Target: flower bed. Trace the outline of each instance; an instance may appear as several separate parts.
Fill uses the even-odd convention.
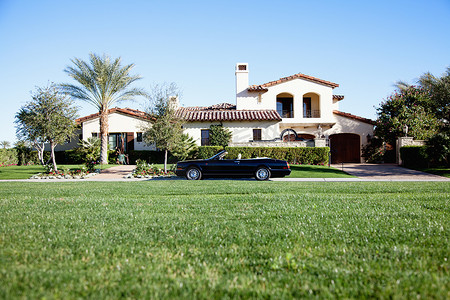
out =
[[[51,170],[51,169],[46,172],[40,173],[32,176],[30,179],[83,179],[91,177],[99,173],[99,170],[88,170],[84,167],[76,169],[64,169],[56,171]]]
[[[143,178],[164,177],[168,177],[173,176],[175,175],[173,170],[174,166],[173,166],[171,170],[169,170],[166,172],[162,169],[157,166],[148,163],[143,160],[138,159],[136,162],[136,169],[131,173],[125,176],[125,178]]]

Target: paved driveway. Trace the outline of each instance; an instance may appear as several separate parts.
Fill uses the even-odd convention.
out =
[[[397,181],[450,181],[450,179],[443,177],[418,171],[405,168],[399,166],[395,164],[334,164],[332,166],[340,170],[342,170],[351,175],[357,176],[359,178],[363,180]]]

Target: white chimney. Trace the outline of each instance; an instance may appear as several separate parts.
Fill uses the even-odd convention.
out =
[[[178,96],[170,96],[169,100],[169,104],[171,108],[175,110],[179,108],[180,104],[179,105],[179,100]]]
[[[236,72],[235,70],[236,78],[236,97],[238,98],[239,96],[242,92],[246,91],[249,86],[249,76],[248,63],[237,63],[236,66]]]

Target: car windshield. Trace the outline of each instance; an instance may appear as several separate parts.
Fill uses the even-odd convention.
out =
[[[211,160],[221,160],[229,153],[224,150],[223,150],[221,151],[215,155],[208,159]]]

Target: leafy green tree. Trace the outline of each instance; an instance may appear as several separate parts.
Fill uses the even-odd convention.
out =
[[[90,53],[89,63],[77,58],[71,60],[74,66],[67,67],[65,71],[69,76],[79,83],[79,85],[65,84],[61,85],[65,93],[75,98],[89,103],[97,109],[100,115],[101,152],[100,157],[101,163],[108,164],[108,110],[116,103],[127,100],[131,100],[136,96],[145,96],[146,94],[142,89],[134,88],[130,88],[130,85],[141,78],[139,75],[129,75],[134,66],[134,63],[121,67],[121,58],[113,59],[106,55],[100,56]]]
[[[230,142],[232,137],[232,133],[226,128],[221,124],[217,125],[211,125],[210,128],[210,136],[209,134],[210,140],[210,145],[213,146],[222,146],[224,149]]]
[[[54,84],[41,88],[38,87],[36,91],[32,96],[32,100],[23,106],[16,115],[16,132],[19,140],[25,140],[31,142],[39,151],[39,158],[42,164],[44,163],[43,159],[44,143],[49,143],[51,151],[51,158],[54,170],[57,170],[54,151],[56,146],[65,142],[68,137],[72,136],[76,127],[75,121],[77,110],[73,105],[73,103],[62,94]]]
[[[147,112],[154,117],[144,129],[143,127],[144,133],[143,138],[147,145],[154,145],[159,149],[165,152],[164,167],[164,172],[167,172],[167,164],[168,152],[174,150],[181,141],[183,133],[182,121],[176,117],[177,103],[180,91],[174,82],[170,84],[156,84],[152,86],[148,98],[149,102],[146,109]]]
[[[174,146],[171,151],[171,154],[179,159],[180,161],[185,160],[189,157],[192,157],[198,148],[194,139],[187,134],[182,134],[182,135],[179,141]]]
[[[427,143],[426,153],[434,165],[443,166],[449,166],[450,158],[450,136],[447,134],[442,132],[435,135],[428,140]]]
[[[445,72],[440,78],[434,76],[429,72],[424,74],[419,78],[419,82],[420,86],[429,92],[430,99],[432,100],[433,109],[436,116],[440,119],[445,120],[445,124],[448,124],[450,120],[450,67],[448,67]]]
[[[441,123],[434,114],[430,105],[429,93],[425,89],[412,86],[401,89],[390,96],[377,108],[377,113],[378,117],[375,131],[375,135],[381,138],[389,144],[394,145],[398,137],[404,136],[403,129],[406,124],[408,127],[408,135],[418,139],[428,139],[438,132]]]
[[[89,163],[96,162],[99,158],[100,154],[101,142],[99,138],[95,137],[90,137],[86,140],[82,140],[77,144],[81,147],[83,154],[85,162],[85,163]]]

